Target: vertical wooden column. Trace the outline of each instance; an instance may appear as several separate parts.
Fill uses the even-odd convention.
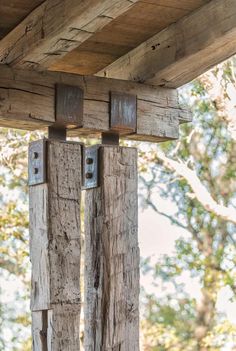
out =
[[[137,149],[114,146],[101,146],[100,151],[100,187],[86,191],[85,233],[85,343],[85,351],[139,351],[139,252],[137,232],[137,213],[138,209],[137,200]]]
[[[31,186],[29,191],[30,199],[30,254],[32,265],[32,292],[31,299],[33,342],[33,351],[78,351],[80,347],[80,333],[79,329],[80,311],[80,210],[81,188],[81,145],[77,143],[54,141],[48,140],[47,145],[47,183]]]

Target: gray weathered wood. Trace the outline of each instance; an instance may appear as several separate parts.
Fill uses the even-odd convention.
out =
[[[34,351],[43,351],[47,350],[54,351],[78,351],[80,342],[79,334],[80,300],[80,209],[81,187],[81,145],[77,143],[62,142],[49,140],[47,144],[47,184],[31,186],[29,190],[30,202],[30,254],[32,265],[32,282],[31,305],[33,324],[33,333]],[[47,336],[43,335],[46,330]],[[48,349],[44,348],[47,343]]]
[[[139,252],[137,230],[138,223],[137,218],[137,150],[130,148],[125,148],[110,146],[105,146],[100,148],[100,187],[86,192],[85,235],[85,339],[84,343],[85,351],[106,351],[110,350],[129,351],[139,351]]]
[[[155,35],[101,71],[99,75],[111,78],[115,78],[146,82],[150,84],[176,88],[192,80],[212,67],[236,53],[236,0],[212,0],[201,8],[186,16]]]
[[[80,337],[79,331],[80,319],[80,307],[75,305],[62,305],[58,304],[53,306],[53,308],[49,310],[37,311],[32,311],[32,325],[33,347],[33,351],[75,351],[73,350],[79,351]]]
[[[119,92],[125,92],[129,94],[137,95],[137,118],[138,130],[132,136],[135,140],[157,141],[169,139],[175,139],[178,135],[179,123],[186,122],[191,120],[191,115],[188,109],[183,108],[179,105],[177,91],[173,89],[157,88],[150,86],[131,82],[95,77],[86,77],[70,74],[47,72],[42,73],[22,70],[15,70],[0,64],[0,126],[34,130],[51,125],[55,122],[55,83],[61,83],[71,85],[76,85],[84,90],[84,114],[80,128],[71,131],[72,136],[98,134],[109,130],[109,113],[110,91]]]
[[[104,26],[133,6],[137,0],[88,0],[84,1],[80,0],[46,0],[31,13],[17,26],[7,35],[0,41],[0,62],[13,65],[38,68],[43,67],[48,67],[78,46],[86,40],[97,31],[101,30]]]

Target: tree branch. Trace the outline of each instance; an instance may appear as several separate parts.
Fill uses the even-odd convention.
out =
[[[188,227],[184,225],[176,219],[169,215],[159,210],[156,205],[152,202],[151,197],[151,191],[152,183],[149,184],[144,177],[140,176],[140,178],[145,185],[147,192],[148,193],[146,197],[143,196],[144,199],[147,205],[148,205],[157,213],[163,216],[171,221],[171,223],[176,225],[182,228],[183,229],[188,230]]]
[[[202,183],[195,172],[191,169],[184,163],[173,160],[165,156],[164,152],[158,151],[156,156],[160,163],[168,169],[168,170],[173,171],[180,176],[185,179],[191,188],[194,194],[193,195],[201,204],[207,211],[212,213],[226,221],[232,222],[232,223],[236,224],[236,211],[233,207],[228,207],[218,204],[213,198],[207,189]]]

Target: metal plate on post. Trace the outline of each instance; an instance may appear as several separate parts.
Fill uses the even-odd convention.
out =
[[[99,147],[100,146],[96,145],[95,146],[87,147],[84,148],[83,159],[83,189],[90,189],[98,187],[99,183],[98,170],[99,163],[98,165],[99,159]]]
[[[129,133],[136,132],[137,126],[137,99],[136,95],[127,94],[116,92],[110,92],[110,127],[111,131],[116,131],[120,133],[120,134],[125,133]]]
[[[28,185],[31,186],[44,183],[46,182],[46,139],[41,139],[43,140],[38,140],[31,143],[30,143],[29,147],[28,158]]]
[[[83,96],[84,94],[82,89],[76,86],[72,86],[63,84],[56,84],[56,117],[55,126],[63,126],[67,128],[67,129],[74,128],[82,126],[83,120]]]

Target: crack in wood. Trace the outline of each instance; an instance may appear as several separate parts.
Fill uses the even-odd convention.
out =
[[[41,341],[42,351],[48,351],[47,332],[48,334],[48,310],[44,310],[40,313],[42,313],[42,329],[40,331],[40,335]]]

